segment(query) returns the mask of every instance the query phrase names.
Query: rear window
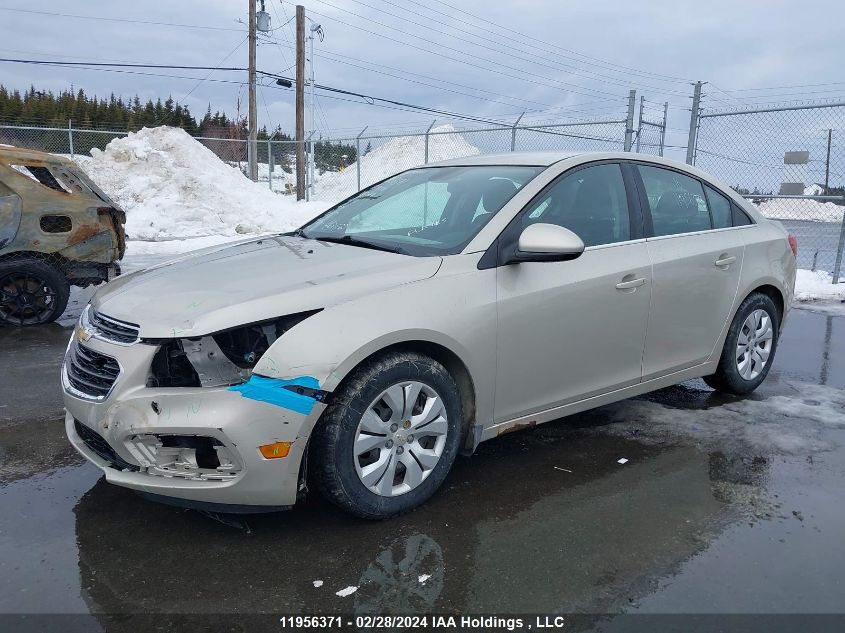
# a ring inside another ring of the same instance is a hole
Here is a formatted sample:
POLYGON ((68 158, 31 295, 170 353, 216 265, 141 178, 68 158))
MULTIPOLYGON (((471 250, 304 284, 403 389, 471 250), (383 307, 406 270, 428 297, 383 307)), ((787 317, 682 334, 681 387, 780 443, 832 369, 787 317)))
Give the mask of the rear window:
POLYGON ((706 195, 710 206, 710 210, 714 229, 723 228, 727 228, 733 226, 732 212, 730 200, 710 186, 705 185, 706 195))
POLYGON ((40 165, 12 164, 12 168, 42 185, 53 190, 64 193, 78 193, 87 194, 93 192, 84 182, 69 169, 61 165, 40 165))

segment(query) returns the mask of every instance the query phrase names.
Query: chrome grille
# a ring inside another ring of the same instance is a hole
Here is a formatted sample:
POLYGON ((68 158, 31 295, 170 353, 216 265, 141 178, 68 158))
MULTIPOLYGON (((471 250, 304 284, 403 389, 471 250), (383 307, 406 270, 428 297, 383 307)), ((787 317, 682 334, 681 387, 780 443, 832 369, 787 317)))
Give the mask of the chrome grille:
POLYGON ((68 384, 83 397, 99 400, 107 397, 120 373, 120 367, 116 359, 84 346, 75 341, 71 345, 66 356, 64 369, 68 384))
POLYGON ((114 342, 124 344, 129 344, 137 342, 139 335, 139 327, 138 325, 115 319, 91 310, 90 317, 90 324, 96 331, 98 336, 103 339, 114 342))

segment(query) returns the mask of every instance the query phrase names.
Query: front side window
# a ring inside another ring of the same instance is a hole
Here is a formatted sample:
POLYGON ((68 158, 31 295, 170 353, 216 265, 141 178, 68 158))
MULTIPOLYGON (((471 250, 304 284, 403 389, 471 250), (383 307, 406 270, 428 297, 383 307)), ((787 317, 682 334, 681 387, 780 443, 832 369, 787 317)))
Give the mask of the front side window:
POLYGON ((673 235, 712 229, 707 203, 699 180, 674 171, 657 167, 639 165, 638 169, 644 185, 652 220, 654 235, 659 236, 673 235))
POLYGON ((562 226, 572 231, 580 237, 586 246, 592 246, 626 241, 631 239, 630 217, 625 187, 620 164, 602 164, 577 170, 569 174, 565 174, 526 209, 522 222, 524 227, 536 223, 547 223, 562 226))
POLYGON ((533 166, 465 166, 461 167, 436 167, 411 170, 392 177, 339 204, 300 229, 296 234, 304 237, 392 251, 417 256, 458 254, 481 229, 523 186, 546 168, 533 166))

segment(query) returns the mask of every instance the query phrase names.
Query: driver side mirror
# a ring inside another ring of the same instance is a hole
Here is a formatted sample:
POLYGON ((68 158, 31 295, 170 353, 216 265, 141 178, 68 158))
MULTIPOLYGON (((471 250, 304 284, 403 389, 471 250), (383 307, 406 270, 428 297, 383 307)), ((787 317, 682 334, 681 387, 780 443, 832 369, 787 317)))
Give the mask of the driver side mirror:
POLYGON ((530 262, 555 262, 572 260, 580 256, 584 251, 585 245, 581 238, 570 230, 558 225, 543 223, 536 223, 525 228, 520 235, 516 249, 508 259, 507 263, 530 262))

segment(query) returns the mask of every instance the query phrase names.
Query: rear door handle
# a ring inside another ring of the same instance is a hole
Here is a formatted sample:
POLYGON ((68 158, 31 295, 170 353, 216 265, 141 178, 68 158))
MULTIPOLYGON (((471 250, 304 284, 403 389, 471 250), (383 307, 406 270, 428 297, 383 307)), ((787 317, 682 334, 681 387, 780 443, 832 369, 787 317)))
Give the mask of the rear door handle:
POLYGON ((646 280, 645 278, 637 278, 625 281, 617 283, 615 287, 619 290, 623 290, 634 289, 645 284, 646 280))
POLYGON ((737 258, 734 256, 729 256, 725 254, 715 261, 715 266, 719 268, 726 268, 735 263, 737 258))

